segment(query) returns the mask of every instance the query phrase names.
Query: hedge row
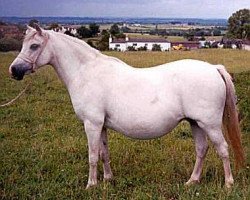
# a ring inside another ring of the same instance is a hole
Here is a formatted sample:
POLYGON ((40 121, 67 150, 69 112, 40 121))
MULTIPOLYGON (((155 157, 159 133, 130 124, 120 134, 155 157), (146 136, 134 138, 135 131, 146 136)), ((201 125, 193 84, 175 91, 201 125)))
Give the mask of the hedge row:
POLYGON ((22 47, 22 41, 17 40, 12 38, 4 38, 0 39, 0 50, 1 52, 16 51, 20 51, 22 47))

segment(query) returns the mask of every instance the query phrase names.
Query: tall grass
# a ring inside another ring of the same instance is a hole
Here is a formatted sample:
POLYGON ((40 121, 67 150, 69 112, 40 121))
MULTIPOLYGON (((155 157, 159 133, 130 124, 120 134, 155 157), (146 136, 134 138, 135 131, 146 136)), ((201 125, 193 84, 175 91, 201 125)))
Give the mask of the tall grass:
MULTIPOLYGON (((143 141, 129 139, 109 129, 109 139, 111 159, 111 164, 115 177, 114 181, 107 183, 102 182, 102 169, 99 165, 99 186, 86 192, 85 187, 87 182, 88 168, 88 158, 86 137, 83 131, 82 125, 77 119, 73 111, 69 97, 66 90, 51 67, 43 68, 33 75, 26 77, 21 83, 10 79, 8 75, 8 67, 17 54, 14 53, 0 53, 0 103, 3 103, 16 96, 19 92, 30 80, 33 84, 28 90, 14 105, 0 109, 0 199, 173 199, 250 199, 249 155, 247 158, 248 167, 235 174, 235 185, 231 191, 224 190, 224 175, 221 162, 211 145, 204 165, 202 184, 186 188, 183 183, 188 179, 192 171, 195 159, 194 145, 188 123, 182 123, 171 133, 159 139, 143 141)), ((213 63, 224 64, 230 72, 236 73, 235 77, 237 93, 240 100, 239 105, 242 115, 241 125, 243 137, 243 145, 248 156, 250 152, 250 71, 250 52, 234 50, 201 50, 186 52, 105 52, 105 54, 117 57, 136 67, 148 67, 184 58, 191 58, 203 60, 213 63)))

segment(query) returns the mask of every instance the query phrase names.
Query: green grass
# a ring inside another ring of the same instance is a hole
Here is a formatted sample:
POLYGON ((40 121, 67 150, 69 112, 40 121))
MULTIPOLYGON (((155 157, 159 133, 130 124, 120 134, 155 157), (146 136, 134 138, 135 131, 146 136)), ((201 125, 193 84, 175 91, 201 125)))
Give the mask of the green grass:
MULTIPOLYGON (((186 188, 183 184, 189 177, 192 171, 195 159, 194 145, 188 123, 182 123, 171 133, 159 139, 145 141, 133 140, 109 130, 109 139, 111 158, 111 164, 115 178, 111 183, 102 183, 102 167, 99 165, 99 185, 95 188, 88 191, 85 190, 88 172, 88 157, 86 137, 83 131, 82 125, 76 118, 68 95, 66 90, 51 67, 42 68, 35 74, 25 77, 24 81, 18 82, 10 79, 8 75, 8 67, 17 54, 13 53, 0 53, 0 104, 13 98, 32 80, 32 84, 23 96, 13 105, 0 109, 0 199, 173 199, 246 199, 250 199, 250 181, 249 164, 250 142, 250 52, 229 50, 200 50, 196 51, 162 53, 158 52, 105 52, 105 54, 115 56, 136 67, 147 67, 184 58, 193 58, 226 65, 229 71, 235 73, 237 95, 240 99, 239 105, 243 118, 241 123, 243 143, 247 158, 248 168, 242 169, 237 175, 233 169, 235 177, 235 184, 231 192, 224 189, 224 176, 221 162, 211 145, 208 153, 203 171, 202 184, 186 188)), ((234 169, 233 157, 232 164, 234 169)))

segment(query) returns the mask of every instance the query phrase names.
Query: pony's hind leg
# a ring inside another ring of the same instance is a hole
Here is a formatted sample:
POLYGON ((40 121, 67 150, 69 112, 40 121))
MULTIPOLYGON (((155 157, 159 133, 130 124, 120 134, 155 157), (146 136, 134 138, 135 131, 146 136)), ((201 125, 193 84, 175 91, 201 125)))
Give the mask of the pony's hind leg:
POLYGON ((220 127, 216 128, 210 129, 206 131, 208 136, 214 145, 217 151, 223 162, 224 171, 225 175, 225 184, 227 188, 230 188, 233 184, 234 182, 233 177, 231 171, 230 162, 229 158, 228 145, 223 135, 222 131, 220 127))
POLYGON ((113 176, 110 165, 110 160, 109 156, 108 145, 107 132, 106 128, 103 128, 101 135, 100 148, 100 157, 103 162, 104 179, 105 180, 109 180, 113 178, 113 176))
POLYGON ((186 185, 190 185, 195 183, 199 183, 200 181, 200 175, 201 177, 203 163, 207 152, 208 146, 207 140, 206 138, 206 134, 195 122, 191 122, 192 133, 194 138, 195 143, 196 155, 196 160, 194 168, 190 178, 186 183, 186 185))

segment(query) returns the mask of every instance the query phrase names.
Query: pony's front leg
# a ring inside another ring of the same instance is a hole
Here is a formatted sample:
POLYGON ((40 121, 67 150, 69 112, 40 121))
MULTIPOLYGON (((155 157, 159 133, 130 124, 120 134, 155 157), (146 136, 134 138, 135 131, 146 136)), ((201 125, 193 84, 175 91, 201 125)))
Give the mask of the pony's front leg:
POLYGON ((113 178, 113 176, 110 165, 110 160, 109 156, 108 145, 107 132, 106 128, 103 128, 101 135, 100 148, 100 157, 103 162, 104 179, 105 180, 109 180, 113 178))
POLYGON ((98 123, 94 123, 88 120, 84 122, 85 131, 87 136, 88 143, 89 157, 89 173, 88 182, 86 188, 87 189, 93 186, 97 185, 97 165, 99 157, 100 145, 101 137, 102 127, 103 126, 98 123))

